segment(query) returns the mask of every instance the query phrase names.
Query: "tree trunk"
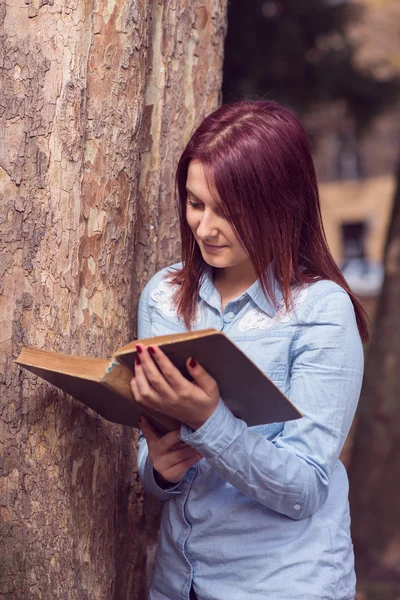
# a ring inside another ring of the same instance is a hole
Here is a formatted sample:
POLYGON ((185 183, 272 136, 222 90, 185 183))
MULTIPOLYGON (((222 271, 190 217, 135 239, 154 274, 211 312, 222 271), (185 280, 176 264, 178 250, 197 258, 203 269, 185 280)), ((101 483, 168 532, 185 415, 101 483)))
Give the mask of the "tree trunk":
POLYGON ((15 600, 144 600, 157 530, 157 511, 153 502, 146 510, 136 472, 136 438, 132 430, 108 422, 12 363, 23 345, 108 358, 115 348, 133 339, 136 333, 136 306, 142 286, 156 270, 180 257, 173 177, 177 159, 194 126, 218 105, 221 83, 222 52, 226 17, 226 0, 120 0, 79 2, 75 0, 10 0, 0 6, 0 228, 0 557, 0 599, 15 600))
POLYGON ((357 572, 362 579, 387 579, 400 580, 400 413, 399 409, 400 371, 400 163, 398 181, 385 255, 385 279, 375 320, 373 336, 369 346, 353 456, 351 462, 350 473, 353 540, 355 545, 357 561, 357 572))

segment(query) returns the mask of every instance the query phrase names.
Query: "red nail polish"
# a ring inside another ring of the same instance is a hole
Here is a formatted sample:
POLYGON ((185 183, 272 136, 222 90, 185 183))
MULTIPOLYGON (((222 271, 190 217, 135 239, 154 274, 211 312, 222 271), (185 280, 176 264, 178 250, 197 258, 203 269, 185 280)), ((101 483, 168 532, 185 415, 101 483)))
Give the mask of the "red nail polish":
POLYGON ((197 363, 195 360, 195 359, 192 358, 190 362, 191 363, 189 363, 192 368, 196 367, 197 363))
POLYGON ((141 363, 140 359, 138 355, 136 355, 136 365, 140 365, 141 363))
POLYGON ((155 354, 155 350, 153 346, 149 346, 148 349, 150 353, 154 355, 155 354))
POLYGON ((137 345, 136 348, 139 353, 142 353, 143 348, 139 345, 137 345))

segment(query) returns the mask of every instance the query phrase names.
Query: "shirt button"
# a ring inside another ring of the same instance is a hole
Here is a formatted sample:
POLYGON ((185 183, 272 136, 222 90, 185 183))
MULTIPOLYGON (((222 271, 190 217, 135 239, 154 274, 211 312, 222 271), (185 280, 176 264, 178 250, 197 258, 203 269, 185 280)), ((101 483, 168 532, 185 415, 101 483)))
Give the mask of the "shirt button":
POLYGON ((299 511, 301 509, 301 505, 299 504, 295 504, 293 507, 294 510, 299 511))
POLYGON ((232 319, 233 319, 235 315, 234 316, 234 312, 231 311, 227 313, 226 316, 227 318, 232 319))

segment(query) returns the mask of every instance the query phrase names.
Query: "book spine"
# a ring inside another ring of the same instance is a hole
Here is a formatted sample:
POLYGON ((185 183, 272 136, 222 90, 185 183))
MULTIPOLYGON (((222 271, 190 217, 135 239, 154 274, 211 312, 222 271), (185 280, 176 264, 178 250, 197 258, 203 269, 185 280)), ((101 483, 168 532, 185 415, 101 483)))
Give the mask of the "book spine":
POLYGON ((131 370, 126 365, 122 364, 114 358, 110 361, 101 382, 107 387, 118 393, 129 400, 134 401, 133 395, 131 389, 130 384, 133 374, 131 370))

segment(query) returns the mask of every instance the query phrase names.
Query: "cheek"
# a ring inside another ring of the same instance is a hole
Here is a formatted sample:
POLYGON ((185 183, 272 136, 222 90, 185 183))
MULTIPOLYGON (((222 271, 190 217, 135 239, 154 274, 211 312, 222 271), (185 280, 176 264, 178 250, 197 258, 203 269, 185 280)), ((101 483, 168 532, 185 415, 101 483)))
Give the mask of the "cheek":
POLYGON ((247 253, 243 247, 238 240, 233 231, 232 231, 229 236, 231 247, 236 258, 241 260, 248 257, 247 253))
POLYGON ((192 231, 194 234, 196 229, 197 229, 196 220, 193 216, 187 213, 186 214, 186 220, 188 225, 192 231))
POLYGON ((228 241, 232 249, 236 255, 241 255, 244 251, 235 234, 232 228, 228 227, 224 232, 225 237, 228 241))

